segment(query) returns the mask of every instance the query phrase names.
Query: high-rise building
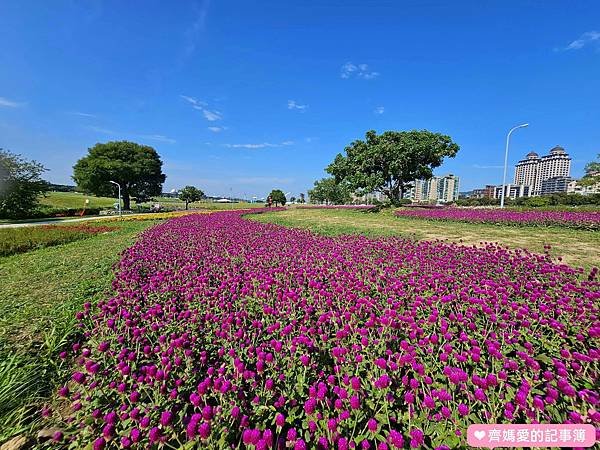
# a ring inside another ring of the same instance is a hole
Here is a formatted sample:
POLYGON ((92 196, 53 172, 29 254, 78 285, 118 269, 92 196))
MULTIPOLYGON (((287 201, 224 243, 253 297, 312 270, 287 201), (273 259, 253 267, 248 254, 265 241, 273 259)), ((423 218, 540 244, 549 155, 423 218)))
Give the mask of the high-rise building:
POLYGON ((518 162, 515 167, 514 184, 519 185, 535 186, 538 170, 540 159, 537 153, 533 152, 528 153, 525 159, 518 162))
MULTIPOLYGON (((532 195, 542 195, 542 183, 546 180, 558 177, 570 177, 570 172, 571 158, 562 147, 556 146, 550 150, 550 154, 539 157, 538 153, 532 152, 528 153, 526 158, 518 162, 515 167, 514 185, 520 185, 531 186, 532 195)), ((551 187, 547 187, 543 194, 552 193, 547 190, 551 187)))
POLYGON ((421 202, 442 202, 447 203, 455 201, 459 198, 459 177, 450 174, 442 177, 436 176, 426 180, 422 179, 413 181, 413 187, 407 191, 405 197, 414 201, 421 202))

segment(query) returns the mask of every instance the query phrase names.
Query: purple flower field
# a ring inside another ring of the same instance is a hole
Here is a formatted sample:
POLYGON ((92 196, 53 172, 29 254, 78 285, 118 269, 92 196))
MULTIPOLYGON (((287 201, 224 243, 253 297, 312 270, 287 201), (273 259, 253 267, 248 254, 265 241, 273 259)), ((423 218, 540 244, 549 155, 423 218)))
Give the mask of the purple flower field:
POLYGON ((521 211, 493 209, 448 208, 427 209, 402 209, 396 212, 396 216, 421 218, 425 219, 459 221, 481 223, 495 223, 521 225, 548 226, 561 226, 585 229, 600 230, 600 211, 589 212, 575 211, 521 211))
POLYGON ((116 269, 113 296, 79 313, 84 341, 72 347, 77 369, 58 395, 65 400, 70 428, 64 438, 75 448, 240 448, 346 449, 453 448, 466 445, 466 427, 473 423, 591 423, 600 427, 600 396, 598 392, 600 319, 600 284, 595 268, 591 273, 552 263, 547 257, 493 245, 477 248, 438 242, 416 242, 394 238, 370 239, 361 236, 323 237, 305 231, 249 221, 239 211, 182 216, 148 229, 123 256, 116 269))
POLYGON ((297 206, 298 209, 342 209, 361 210, 366 210, 375 208, 373 205, 304 205, 302 206, 297 206))

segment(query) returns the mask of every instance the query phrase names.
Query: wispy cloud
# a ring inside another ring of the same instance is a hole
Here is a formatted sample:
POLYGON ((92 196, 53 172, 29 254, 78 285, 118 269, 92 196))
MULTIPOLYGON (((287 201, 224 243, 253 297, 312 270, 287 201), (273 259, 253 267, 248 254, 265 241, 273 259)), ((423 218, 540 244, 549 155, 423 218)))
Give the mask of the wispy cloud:
POLYGON ((193 108, 202 112, 203 116, 210 122, 221 120, 224 116, 219 111, 208 109, 208 104, 193 97, 188 96, 184 95, 180 95, 181 98, 190 103, 193 108))
POLYGON ((288 109, 293 110, 299 110, 302 112, 304 112, 309 106, 310 105, 304 104, 300 104, 298 103, 294 100, 288 100, 288 109))
POLYGON ((340 74, 341 78, 347 79, 352 77, 356 77, 362 79, 368 80, 373 79, 379 76, 379 72, 372 71, 367 64, 355 64, 351 62, 348 62, 342 65, 340 74))
POLYGON ((591 45, 593 44, 600 45, 600 32, 596 31, 590 31, 584 33, 577 39, 573 41, 564 47, 555 49, 556 50, 561 51, 577 50, 582 48, 587 45, 591 45))
POLYGON ((280 143, 271 143, 267 142, 261 143, 257 143, 235 144, 224 144, 222 145, 228 148, 241 148, 252 149, 271 148, 287 146, 293 145, 295 142, 287 140, 289 141, 284 141, 280 143))
POLYGON ((170 144, 176 143, 176 139, 169 138, 163 135, 155 134, 151 134, 153 135, 138 135, 140 138, 153 140, 166 143, 172 143, 170 144))
POLYGON ((227 129, 227 127, 226 127, 211 126, 207 128, 207 129, 215 133, 218 133, 223 131, 227 129))
POLYGON ((505 166, 499 165, 485 165, 473 164, 472 167, 476 169, 501 169, 505 166))
POLYGON ((383 106, 379 106, 374 109, 374 113, 378 115, 382 115, 385 111, 385 107, 383 106))
POLYGON ((216 111, 211 111, 207 109, 203 109, 202 111, 204 116, 207 120, 212 122, 213 121, 221 120, 222 119, 222 115, 220 112, 216 111))
POLYGON ((207 103, 200 101, 193 97, 182 95, 180 95, 180 97, 188 102, 196 109, 202 110, 206 105, 207 107, 207 103))
POLYGON ((194 52, 197 46, 200 34, 204 31, 205 27, 207 14, 210 4, 210 0, 204 0, 201 5, 194 3, 194 17, 193 21, 189 27, 185 32, 185 42, 183 52, 184 59, 189 58, 194 52))
POLYGON ((97 116, 93 114, 76 111, 70 111, 72 112, 68 112, 68 114, 77 116, 81 117, 92 118, 96 118, 97 116))
POLYGON ((157 134, 145 134, 135 133, 121 132, 101 127, 95 126, 86 126, 85 128, 91 131, 102 134, 114 136, 130 136, 136 138, 143 139, 172 144, 176 143, 176 140, 163 135, 157 134))
POLYGON ((26 103, 22 102, 18 102, 2 97, 0 97, 0 106, 5 107, 17 108, 20 107, 25 106, 26 103))

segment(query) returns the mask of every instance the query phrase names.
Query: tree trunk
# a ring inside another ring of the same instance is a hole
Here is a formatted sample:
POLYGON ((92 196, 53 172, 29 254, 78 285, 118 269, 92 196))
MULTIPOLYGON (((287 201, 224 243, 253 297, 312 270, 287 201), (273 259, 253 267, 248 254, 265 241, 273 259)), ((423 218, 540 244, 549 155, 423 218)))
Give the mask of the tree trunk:
POLYGON ((189 203, 186 199, 185 205, 185 209, 188 210, 188 203, 189 203))
POLYGON ((123 210, 130 210, 130 197, 129 193, 125 191, 125 192, 122 193, 123 205, 123 210))

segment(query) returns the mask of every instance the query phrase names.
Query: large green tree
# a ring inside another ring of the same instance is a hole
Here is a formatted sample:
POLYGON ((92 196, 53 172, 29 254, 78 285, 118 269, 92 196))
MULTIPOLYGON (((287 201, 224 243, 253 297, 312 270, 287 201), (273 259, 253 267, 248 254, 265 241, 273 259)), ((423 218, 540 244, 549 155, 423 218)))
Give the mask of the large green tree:
POLYGON ((272 201, 275 205, 277 207, 279 203, 283 206, 285 205, 287 200, 283 191, 279 189, 275 189, 271 191, 270 196, 272 201))
POLYGON ((41 174, 47 170, 39 162, 26 160, 19 155, 10 152, 6 150, 0 149, 0 218, 25 218, 35 210, 38 205, 39 196, 48 191, 49 187, 48 183, 41 179, 41 174))
POLYGON ((153 196, 161 194, 162 186, 166 177, 162 172, 162 161, 154 148, 127 141, 114 141, 105 143, 99 143, 88 150, 88 154, 75 164, 73 178, 80 189, 101 196, 116 196, 117 187, 109 182, 114 181, 120 184, 123 201, 124 209, 130 209, 130 202, 131 198, 143 201, 153 196))
POLYGON ((195 202, 201 200, 204 196, 204 192, 193 186, 186 186, 179 191, 178 198, 185 202, 185 207, 187 211, 189 203, 195 202))
POLYGON ((360 193, 381 192, 387 196, 392 202, 397 203, 416 179, 427 179, 433 177, 433 169, 441 165, 445 157, 454 157, 460 148, 449 136, 424 130, 420 131, 387 131, 379 135, 372 130, 366 133, 365 140, 356 140, 345 148, 345 155, 339 154, 326 170, 335 177, 337 183, 345 184, 351 191, 356 191, 360 193))
POLYGON ((593 161, 588 163, 585 167, 585 176, 580 180, 580 184, 586 186, 590 186, 600 182, 600 154, 597 155, 597 161, 593 161))
POLYGON ((336 182, 335 178, 329 177, 314 182, 314 188, 308 191, 309 198, 311 203, 320 203, 325 202, 329 204, 345 204, 350 202, 351 198, 350 192, 348 191, 347 186, 336 182))

